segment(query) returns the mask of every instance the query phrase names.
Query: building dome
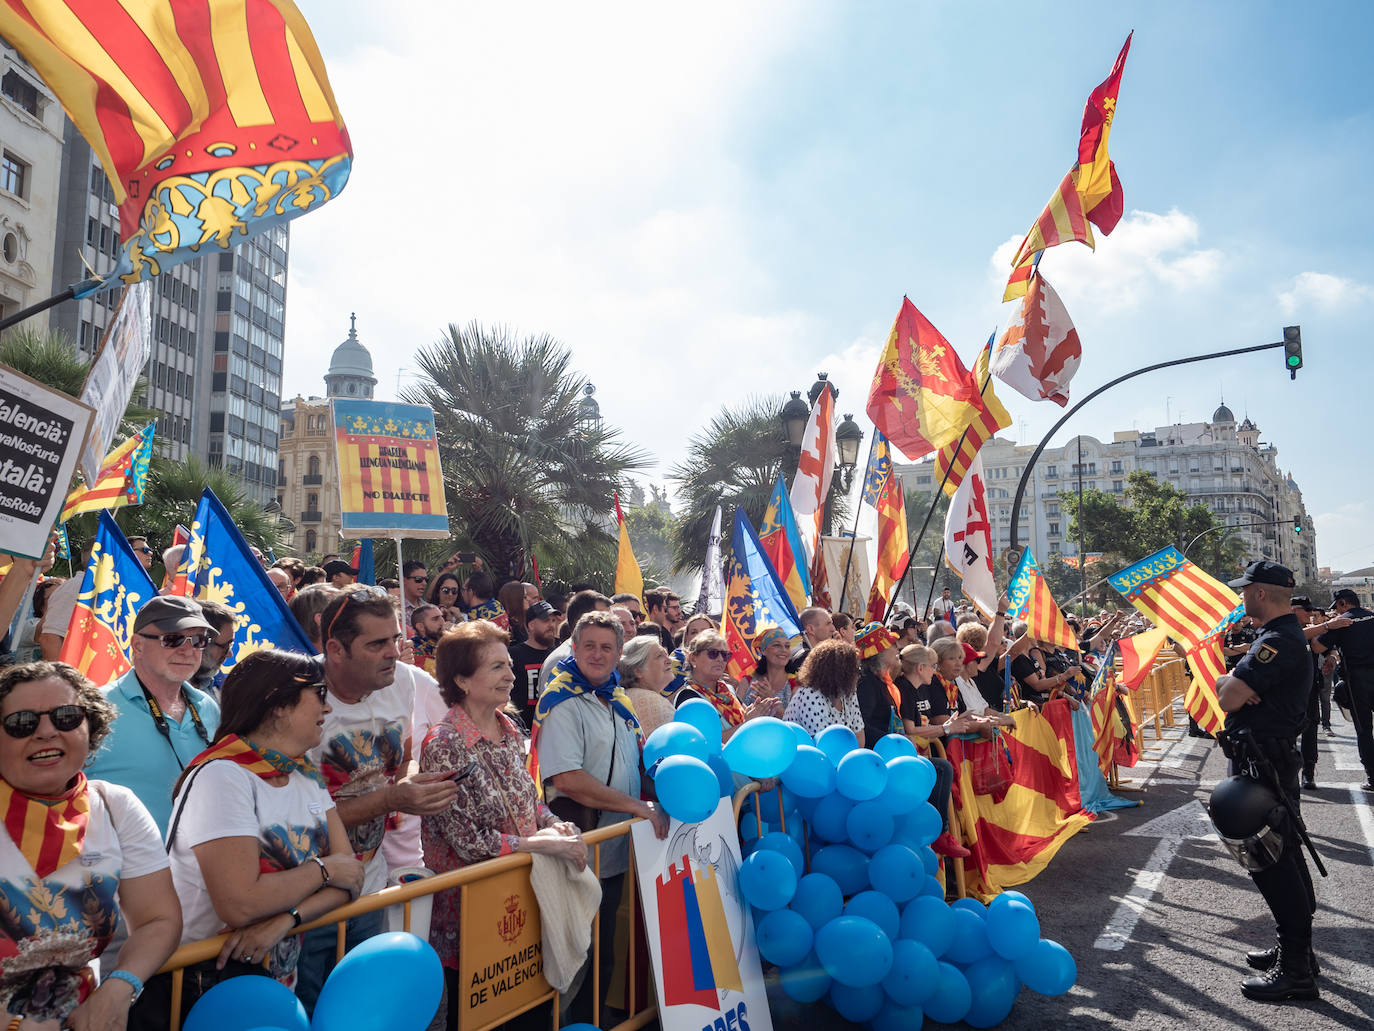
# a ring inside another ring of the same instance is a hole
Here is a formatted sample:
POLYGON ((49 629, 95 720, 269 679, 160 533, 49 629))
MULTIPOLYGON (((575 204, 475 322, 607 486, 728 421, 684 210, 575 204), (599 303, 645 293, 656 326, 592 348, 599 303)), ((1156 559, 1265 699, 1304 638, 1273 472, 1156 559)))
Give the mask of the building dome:
POLYGON ((1239 428, 1242 430, 1251 431, 1257 430, 1257 427, 1247 416, 1241 424, 1239 428))
POLYGON ((325 375, 326 392, 329 397, 352 397, 368 399, 372 398, 377 381, 369 351, 358 340, 356 329, 356 313, 350 316, 350 329, 348 337, 334 350, 329 368, 325 375))
POLYGON ((1233 413, 1223 401, 1215 411, 1211 421, 1214 423, 1234 423, 1235 421, 1233 413))

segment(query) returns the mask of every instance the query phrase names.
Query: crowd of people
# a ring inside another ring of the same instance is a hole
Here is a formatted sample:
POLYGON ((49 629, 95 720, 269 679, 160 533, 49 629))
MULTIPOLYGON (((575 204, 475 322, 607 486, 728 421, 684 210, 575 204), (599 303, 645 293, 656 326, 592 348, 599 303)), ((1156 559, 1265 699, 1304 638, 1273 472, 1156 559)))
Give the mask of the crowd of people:
MULTIPOLYGON (((949 589, 921 616, 898 604, 887 623, 861 623, 820 606, 803 609, 797 641, 774 625, 757 628, 743 675, 715 617, 687 611, 669 588, 608 596, 586 586, 562 596, 516 580, 499 586, 480 566, 459 577, 458 555, 436 571, 410 560, 397 580, 362 586, 349 562, 332 555, 317 568, 282 559, 267 570, 316 654, 259 650, 220 673, 234 638, 235 614, 220 604, 165 594, 144 602, 132 626, 129 672, 99 686, 56 659, 75 599, 69 580, 34 595, 34 627, 0 676, 0 794, 4 795, 5 930, 18 952, 0 961, 0 1006, 18 1028, 93 1028, 166 1026, 171 1000, 170 975, 155 975, 177 945, 227 933, 219 956, 187 969, 182 1014, 213 984, 239 974, 262 971, 292 987, 309 1011, 335 962, 335 928, 298 933, 302 924, 386 884, 394 872, 421 866, 440 873, 518 851, 548 856, 582 872, 590 859, 584 833, 642 817, 664 838, 669 825, 640 759, 644 739, 690 699, 705 699, 720 715, 722 740, 765 715, 795 722, 813 735, 839 723, 869 748, 887 734, 905 734, 929 753, 937 774, 930 801, 947 822, 932 847, 942 857, 968 856, 948 822, 953 771, 936 742, 953 735, 990 740, 1014 722, 1009 713, 1063 697, 1076 708, 1114 639, 1144 628, 1140 616, 1105 611, 1074 626, 1076 649, 1033 638, 1023 622, 1008 623, 1005 596, 990 619, 952 599, 949 589)), ((594 995, 606 1001, 618 910, 629 879, 628 841, 621 835, 600 848, 601 981, 582 975, 565 998, 565 1017, 589 1020, 594 995)), ((451 985, 434 1027, 456 1027, 460 892, 436 895, 429 934, 451 985)), ((1314 637, 1319 686, 1349 615, 1314 637)), ((377 910, 347 921, 348 947, 380 932, 383 913, 377 910)), ((1374 765, 1367 729, 1359 727, 1361 758, 1374 765)), ((1307 599, 1292 600, 1310 623, 1307 599)))

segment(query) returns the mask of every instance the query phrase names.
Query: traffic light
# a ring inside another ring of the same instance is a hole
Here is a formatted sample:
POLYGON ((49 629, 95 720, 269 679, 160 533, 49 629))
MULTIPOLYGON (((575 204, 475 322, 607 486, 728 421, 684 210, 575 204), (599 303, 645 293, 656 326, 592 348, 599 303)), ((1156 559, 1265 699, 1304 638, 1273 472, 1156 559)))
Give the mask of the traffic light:
POLYGON ((1285 366, 1290 373, 1290 379, 1296 379, 1296 371, 1303 366, 1301 334, 1300 326, 1284 327, 1284 344, 1285 366))
POLYGON ((1302 522, 1301 518, 1295 518, 1293 522, 1294 523, 1293 527, 1295 534, 1301 534, 1303 530, 1302 522))

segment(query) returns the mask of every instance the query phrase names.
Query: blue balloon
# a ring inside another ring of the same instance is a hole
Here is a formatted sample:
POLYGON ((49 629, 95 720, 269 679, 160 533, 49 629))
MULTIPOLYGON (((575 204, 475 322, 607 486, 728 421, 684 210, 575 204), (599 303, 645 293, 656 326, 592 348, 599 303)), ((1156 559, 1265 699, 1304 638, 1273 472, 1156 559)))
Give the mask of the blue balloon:
POLYGON ((767 791, 750 796, 746 803, 746 811, 751 811, 754 806, 758 807, 763 822, 774 827, 780 827, 785 816, 789 823, 796 812, 799 799, 796 795, 784 786, 780 785, 767 791), (778 805, 781 796, 781 811, 778 805))
POLYGON ((699 823, 715 812, 720 800, 719 781, 714 771, 703 760, 687 756, 671 756, 660 761, 653 779, 658 800, 671 816, 685 823, 699 823))
MULTIPOLYGON (((937 878, 939 871, 940 861, 938 857, 929 846, 921 846, 915 850, 922 864, 923 868, 929 879, 937 878)), ((940 895, 943 899, 943 889, 940 895)))
POLYGON ((903 734, 891 733, 884 736, 872 745, 873 750, 886 762, 901 756, 913 757, 917 755, 917 750, 914 744, 903 734))
POLYGON ((864 1023, 873 1019, 881 1009, 884 999, 882 992, 875 991, 870 987, 852 987, 835 981, 831 987, 829 994, 830 1005, 843 1017, 854 1023, 864 1023))
POLYGON ((675 710, 674 721, 687 723, 696 728, 702 735, 712 755, 722 751, 723 724, 717 711, 711 703, 701 698, 694 698, 685 702, 675 710))
POLYGON ((775 910, 787 905, 795 894, 798 878, 790 860, 779 852, 761 849, 753 852, 743 861, 739 871, 739 883, 742 894, 753 905, 762 910, 775 910))
POLYGON ((880 799, 895 816, 911 812, 928 799, 934 779, 934 768, 925 757, 910 755, 900 755, 888 760, 886 764, 888 772, 887 784, 880 799))
POLYGON ((801 1003, 813 1003, 824 997, 832 985, 832 979, 822 966, 813 950, 799 963, 779 970, 779 979, 783 992, 794 1001, 801 1003))
POLYGON ((765 914, 756 926, 756 938, 760 955, 767 961, 779 967, 789 967, 801 962, 811 950, 814 937, 813 929, 804 916, 791 909, 777 909, 765 914))
POLYGON ((961 909, 969 911, 981 919, 986 919, 988 915, 988 908, 979 900, 970 896, 966 896, 950 903, 952 909, 961 909))
POLYGON ((1057 942, 1041 939, 1030 953, 1014 962, 1017 975, 1024 984, 1039 994, 1053 996, 1064 994, 1075 983, 1077 975, 1076 964, 1071 954, 1057 942))
POLYGON ((922 891, 922 896, 926 896, 938 898, 943 902, 945 898, 945 889, 941 882, 933 876, 928 874, 924 879, 922 891))
POLYGON ((990 955, 991 949, 986 922, 966 909, 960 909, 952 906, 951 910, 955 921, 955 931, 953 940, 945 953, 945 958, 954 963, 966 966, 990 955))
POLYGON ((943 822, 939 813, 929 802, 923 801, 900 819, 895 836, 900 839, 914 841, 920 845, 929 845, 943 832, 943 822))
MULTIPOLYGON (((774 831, 766 834, 758 840, 755 846, 755 850, 770 850, 784 855, 792 865, 798 879, 805 875, 805 861, 801 847, 791 836, 784 832, 774 831)), ((780 966, 789 964, 779 963, 780 966)))
POLYGON ((1028 897, 1019 891, 1011 890, 1004 890, 992 899, 988 906, 989 911, 999 906, 1013 902, 1018 902, 1030 908, 1032 912, 1036 912, 1034 905, 1028 897))
POLYGON ((955 926, 953 912, 943 899, 923 894, 913 900, 903 909, 899 932, 901 938, 916 941, 926 946, 937 959, 945 954, 954 938, 955 926))
POLYGON ((893 943, 894 958, 891 971, 883 982, 883 988, 888 997, 901 1006, 921 1005, 935 991, 939 975, 937 959, 927 946, 918 941, 902 938, 893 943))
POLYGON ((872 1021, 873 1031, 921 1031, 925 1014, 920 1006, 902 1006, 889 999, 884 1004, 878 1015, 872 1021))
POLYGON ((894 828, 893 818, 883 807, 878 800, 857 803, 846 817, 846 829, 849 840, 857 847, 867 853, 873 853, 891 840, 894 828))
POLYGON ((719 786, 719 797, 733 797, 735 787, 733 774, 723 757, 718 753, 713 753, 706 758, 707 764, 716 775, 719 786))
POLYGON ((262 1026, 278 1027, 286 1031, 308 1031, 310 1024, 304 1008, 291 989, 272 978, 258 975, 244 975, 225 980, 211 988, 195 1002, 182 1026, 187 1031, 245 1031, 262 1026))
POLYGON ((814 931, 843 913, 843 894, 833 878, 821 873, 811 873, 800 878, 790 906, 792 910, 803 916, 814 931))
POLYGON ((986 919, 990 944, 997 955, 1007 960, 1017 960, 1034 950, 1040 938, 1040 928, 1037 916, 1028 906, 1015 901, 989 907, 986 919))
POLYGON ((899 933, 900 915, 896 905, 890 898, 878 891, 869 890, 858 893, 848 900, 844 909, 844 915, 862 917, 875 923, 889 939, 896 939, 899 933))
POLYGON ((757 779, 779 777, 793 761, 798 747, 797 740, 785 722, 775 717, 764 716, 749 720, 737 729, 725 745, 723 755, 733 771, 757 779))
POLYGON ((914 851, 902 844, 887 844, 876 851, 871 857, 868 871, 870 884, 875 889, 884 893, 896 903, 904 903, 914 898, 920 893, 925 872, 919 858, 914 851))
POLYGON ((815 742, 813 738, 807 730, 799 724, 789 722, 789 727, 793 733, 797 740, 798 747, 807 746, 814 746, 815 742))
POLYGON ((864 853, 852 847, 841 844, 830 844, 812 854, 812 871, 826 874, 832 878, 845 896, 852 895, 867 888, 869 859, 864 853))
POLYGON ((810 744, 798 745, 793 761, 781 776, 783 784, 791 791, 802 798, 815 799, 824 798, 834 790, 835 782, 834 768, 825 754, 818 748, 810 744))
POLYGON ((837 767, 840 761, 852 751, 860 747, 854 732, 847 727, 837 724, 824 729, 816 738, 816 745, 827 757, 833 766, 837 767))
POLYGON ((890 971, 893 957, 891 941, 875 923, 862 917, 841 916, 825 924, 815 935, 815 951, 826 971, 834 980, 852 987, 863 987, 879 984, 890 971))
POLYGON ((848 839, 847 818, 853 806, 852 802, 836 792, 821 799, 815 808, 811 822, 812 827, 818 836, 827 842, 842 842, 848 839))
POLYGON ((989 1028, 999 1024, 1008 1017, 1021 986, 1012 963, 995 956, 990 956, 971 964, 964 972, 972 993, 972 1000, 964 1021, 976 1028, 989 1028))
POLYGON ((439 958, 428 942, 406 932, 387 932, 368 939, 346 954, 330 974, 316 1002, 311 1025, 312 1031, 419 1031, 427 1027, 437 1010, 443 986, 443 973, 439 958))
POLYGON ((690 724, 675 720, 658 726, 645 741, 643 749, 643 761, 646 769, 652 769, 654 763, 671 755, 689 755, 705 762, 711 753, 705 738, 698 729, 690 724))
POLYGON ((887 782, 887 768, 880 756, 868 749, 853 750, 836 764, 836 788, 841 794, 855 802, 871 800, 882 794, 887 782))
POLYGON ((970 985, 963 973, 949 963, 939 961, 938 965, 939 973, 935 990, 923 1005, 925 1015, 940 1023, 952 1024, 962 1020, 969 1010, 972 1000, 970 985))

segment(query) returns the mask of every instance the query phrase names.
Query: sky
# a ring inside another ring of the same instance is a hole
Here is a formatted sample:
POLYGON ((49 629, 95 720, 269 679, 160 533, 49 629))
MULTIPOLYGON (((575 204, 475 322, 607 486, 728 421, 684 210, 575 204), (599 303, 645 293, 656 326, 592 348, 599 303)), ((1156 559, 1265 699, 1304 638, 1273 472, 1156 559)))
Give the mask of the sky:
MULTIPOLYGON (((1283 326, 1301 324, 1305 366, 1290 383, 1278 350, 1149 374, 1091 401, 1052 441, 1208 418, 1221 400, 1255 421, 1305 495, 1322 564, 1347 570, 1374 563, 1374 482, 1362 438, 1374 365, 1367 326, 1374 315, 1374 99, 1365 70, 1374 6, 1360 2, 908 3, 488 4, 298 0, 321 49, 357 155, 347 190, 292 226, 283 395, 323 393, 322 376, 355 311, 386 400, 415 378, 414 351, 469 320, 559 338, 596 389, 603 417, 655 456, 646 480, 663 484, 689 441, 721 407, 808 387, 823 370, 840 390, 838 408, 872 432, 863 408, 875 365, 904 294, 971 361, 1008 312, 999 300, 1012 253, 1075 157, 1083 105, 1134 28, 1110 141, 1128 213, 1094 253, 1076 242, 1047 251, 1040 269, 1062 297, 1084 345, 1072 399, 1133 368, 1178 357, 1281 340, 1283 326)), ((1037 441, 1063 412, 1001 388, 1019 442, 1037 441)))

